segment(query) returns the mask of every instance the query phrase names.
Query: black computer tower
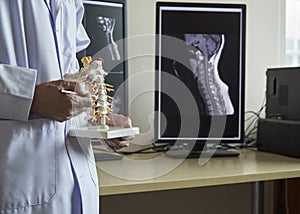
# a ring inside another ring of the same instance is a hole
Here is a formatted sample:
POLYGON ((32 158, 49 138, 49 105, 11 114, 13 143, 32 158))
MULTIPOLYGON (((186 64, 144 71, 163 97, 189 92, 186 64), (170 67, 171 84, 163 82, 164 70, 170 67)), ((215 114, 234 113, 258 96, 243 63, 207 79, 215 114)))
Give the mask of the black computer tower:
POLYGON ((260 151, 275 153, 288 156, 300 158, 300 121, 281 120, 277 119, 261 119, 258 121, 257 144, 257 149, 260 151))
POLYGON ((277 68, 267 69, 266 76, 267 76, 266 105, 266 119, 261 119, 258 121, 257 134, 257 146, 258 150, 262 151, 275 153, 300 158, 300 80, 300 67, 291 67, 289 68, 277 68))
POLYGON ((266 94, 267 92, 266 103, 266 118, 273 119, 291 120, 295 120, 300 121, 300 67, 291 67, 289 68, 277 68, 267 69, 266 75, 267 77, 267 89, 266 94))

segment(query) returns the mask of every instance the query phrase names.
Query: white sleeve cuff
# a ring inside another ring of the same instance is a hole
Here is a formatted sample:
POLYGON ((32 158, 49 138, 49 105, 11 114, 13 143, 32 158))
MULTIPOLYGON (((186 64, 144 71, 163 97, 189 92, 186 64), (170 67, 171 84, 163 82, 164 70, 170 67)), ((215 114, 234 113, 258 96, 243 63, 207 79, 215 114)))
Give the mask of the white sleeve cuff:
POLYGON ((37 71, 33 69, 23 68, 14 66, 6 65, 0 65, 0 98, 1 102, 0 109, 0 119, 8 119, 26 121, 28 120, 29 115, 34 94, 35 87, 36 83, 37 71))

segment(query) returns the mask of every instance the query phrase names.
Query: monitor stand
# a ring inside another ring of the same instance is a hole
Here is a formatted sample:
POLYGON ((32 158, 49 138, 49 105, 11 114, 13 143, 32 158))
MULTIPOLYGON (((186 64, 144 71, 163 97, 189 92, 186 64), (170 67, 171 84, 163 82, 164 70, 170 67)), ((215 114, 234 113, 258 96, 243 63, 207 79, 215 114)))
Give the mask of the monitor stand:
POLYGON ((230 151, 222 149, 216 149, 216 150, 201 148, 197 146, 195 148, 191 149, 187 149, 186 147, 174 148, 171 147, 168 151, 165 152, 166 156, 173 158, 179 159, 192 158, 197 158, 204 157, 202 158, 219 157, 235 157, 239 156, 239 153, 235 151, 230 151))
POLYGON ((100 150, 94 149, 94 154, 95 162, 109 161, 116 160, 122 160, 124 156, 119 154, 115 152, 106 151, 102 151, 100 150))
POLYGON ((92 144, 95 161, 96 162, 108 161, 117 160, 122 160, 124 156, 114 151, 108 147, 105 143, 100 143, 102 142, 98 139, 92 139, 91 142, 92 144))

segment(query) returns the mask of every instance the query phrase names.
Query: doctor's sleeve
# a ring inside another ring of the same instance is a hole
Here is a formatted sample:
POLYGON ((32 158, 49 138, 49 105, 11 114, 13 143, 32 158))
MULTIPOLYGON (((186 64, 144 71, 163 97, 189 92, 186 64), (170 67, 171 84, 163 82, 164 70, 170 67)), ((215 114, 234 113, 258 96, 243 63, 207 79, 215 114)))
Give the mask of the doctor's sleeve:
POLYGON ((0 119, 6 119, 23 121, 27 121, 29 116, 31 106, 34 94, 36 79, 37 75, 37 71, 33 69, 24 68, 10 65, 0 64, 0 119))

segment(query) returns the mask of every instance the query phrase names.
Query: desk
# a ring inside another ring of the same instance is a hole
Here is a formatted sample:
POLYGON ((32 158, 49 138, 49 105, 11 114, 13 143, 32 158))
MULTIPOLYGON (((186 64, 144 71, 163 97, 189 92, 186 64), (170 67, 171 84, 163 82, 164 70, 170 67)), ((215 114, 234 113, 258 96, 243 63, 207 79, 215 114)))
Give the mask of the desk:
MULTIPOLYGON (((155 192, 166 193, 170 192, 174 194, 178 191, 180 195, 190 196, 188 190, 193 191, 193 189, 205 190, 210 186, 212 192, 220 190, 225 191, 225 193, 218 193, 218 195, 222 194, 226 197, 226 191, 229 191, 228 187, 239 190, 243 190, 247 192, 246 200, 251 200, 251 187, 245 184, 260 181, 266 181, 287 178, 293 178, 300 177, 300 159, 293 158, 267 153, 250 150, 242 150, 239 157, 212 158, 206 164, 202 166, 198 164, 198 159, 191 159, 185 160, 172 170, 162 174, 160 170, 165 163, 169 164, 177 161, 166 157, 160 157, 160 164, 151 161, 143 160, 148 156, 132 156, 138 162, 142 161, 142 165, 129 164, 123 160, 119 161, 103 162, 97 163, 100 187, 100 194, 105 200, 105 196, 115 196, 110 198, 116 198, 117 195, 121 201, 131 196, 137 195, 136 201, 142 200, 141 195, 153 193, 157 198, 160 195, 155 192), (119 168, 123 178, 121 178, 111 175, 113 171, 119 168), (144 179, 138 180, 139 176, 144 174, 149 175, 149 179, 144 179), (133 177, 136 175, 136 180, 130 180, 126 178, 126 175, 133 177)), ((245 196, 239 195, 237 199, 245 196)), ((247 208, 251 210, 248 203, 247 208)), ((152 156, 149 160, 153 160, 152 156)))

